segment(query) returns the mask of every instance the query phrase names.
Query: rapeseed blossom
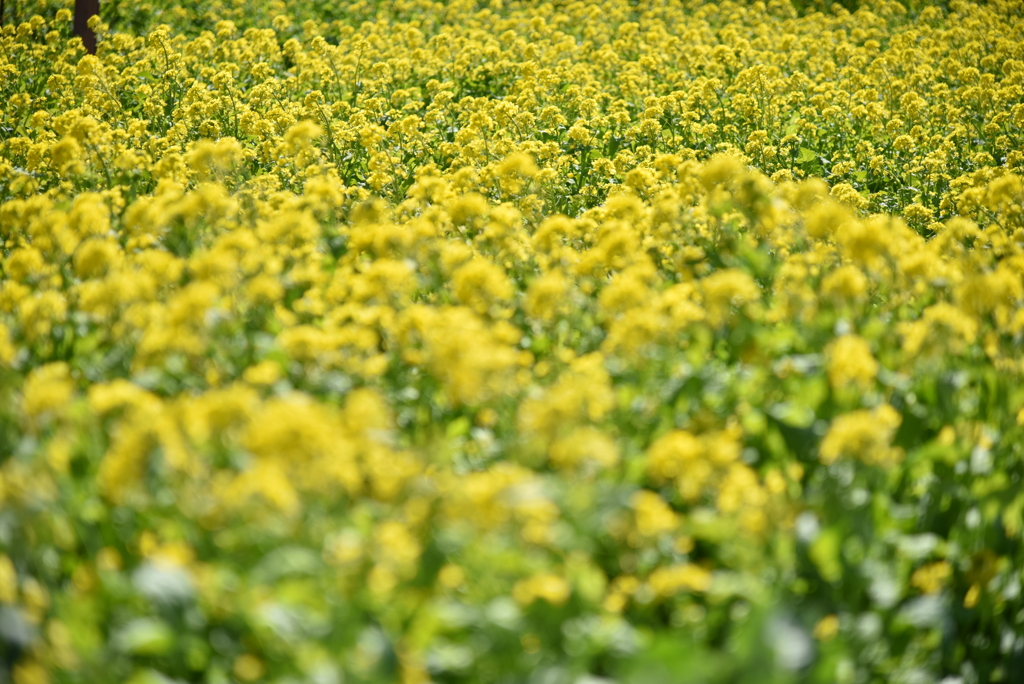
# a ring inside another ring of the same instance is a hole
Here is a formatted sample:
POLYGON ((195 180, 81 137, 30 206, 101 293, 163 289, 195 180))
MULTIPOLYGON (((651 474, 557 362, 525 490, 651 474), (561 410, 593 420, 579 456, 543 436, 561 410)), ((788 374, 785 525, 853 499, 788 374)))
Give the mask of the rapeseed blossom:
POLYGON ((702 3, 308 2, 104 3, 97 55, 85 54, 63 0, 26 0, 0 27, 0 468, 0 679, 22 684, 101 681, 436 682, 643 680, 653 671, 717 681, 1014 681, 1020 678, 1021 562, 1024 335, 1024 31, 1020 2, 908 4, 702 3), (781 633, 800 646, 799 663, 771 637, 781 633))

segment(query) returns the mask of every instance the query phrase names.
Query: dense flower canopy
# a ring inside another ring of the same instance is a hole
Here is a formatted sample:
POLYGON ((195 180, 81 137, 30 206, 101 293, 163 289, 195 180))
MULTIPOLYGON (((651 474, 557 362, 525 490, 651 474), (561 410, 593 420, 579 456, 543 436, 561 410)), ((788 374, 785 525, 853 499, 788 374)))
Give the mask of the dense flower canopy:
POLYGON ((95 57, 71 33, 71 2, 25 0, 0 30, 0 569, 0 682, 551 682, 980 682, 1024 679, 1024 543, 1024 6, 1018 2, 919 4, 877 0, 852 8, 765 3, 366 1, 103 3, 95 57))

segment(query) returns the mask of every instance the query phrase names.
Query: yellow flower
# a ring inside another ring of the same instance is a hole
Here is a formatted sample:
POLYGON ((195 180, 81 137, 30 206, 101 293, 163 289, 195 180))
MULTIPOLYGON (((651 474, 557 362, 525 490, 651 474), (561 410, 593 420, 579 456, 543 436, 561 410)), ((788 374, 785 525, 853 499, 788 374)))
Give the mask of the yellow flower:
POLYGON ((925 309, 918 321, 900 323, 897 328, 904 341, 904 352, 911 357, 915 356, 929 343, 938 339, 942 340, 941 350, 943 354, 961 354, 966 347, 976 341, 979 327, 978 322, 957 306, 945 302, 941 302, 925 309))
POLYGON ((860 269, 852 265, 844 265, 830 272, 822 279, 821 290, 825 295, 842 298, 851 302, 862 298, 868 289, 868 280, 860 269))
POLYGON ((271 385, 278 381, 283 375, 281 367, 279 363, 269 360, 265 360, 247 368, 243 373, 243 377, 246 382, 257 385, 271 385))
POLYGON ((974 583, 969 588, 963 601, 963 606, 968 609, 972 609, 977 606, 981 596, 981 585, 978 583, 974 583))
POLYGON ((71 378, 69 366, 63 362, 54 362, 34 369, 27 378, 23 391, 23 409, 28 416, 35 418, 47 413, 57 413, 71 400, 75 385, 71 378))
POLYGON ((571 595, 571 587, 565 579, 557 575, 549 573, 542 573, 517 582, 513 588, 512 595, 517 602, 523 605, 528 605, 539 599, 543 600, 555 606, 563 605, 571 595))
POLYGON ((648 286, 648 282, 654 277, 654 267, 646 262, 632 266, 614 277, 611 282, 602 292, 598 300, 603 310, 612 317, 638 307, 655 296, 648 286))
POLYGON ((402 342, 402 357, 407 363, 427 366, 433 376, 440 380, 450 400, 459 404, 478 404, 492 397, 512 392, 519 381, 516 373, 525 359, 512 344, 519 339, 519 332, 509 324, 487 326, 481 317, 465 307, 450 307, 439 309, 423 306, 413 306, 403 311, 397 319, 398 337, 402 342))
POLYGON ((18 595, 18 579, 15 567, 9 556, 0 553, 0 604, 12 604, 16 602, 18 595))
POLYGON ((716 154, 708 161, 700 175, 700 179, 706 189, 709 190, 730 180, 744 171, 743 162, 735 156, 727 154, 716 154))
POLYGON ((851 185, 847 183, 840 183, 832 187, 831 195, 840 202, 859 209, 866 209, 869 203, 868 199, 863 196, 851 185))
POLYGON ((222 177, 229 172, 239 163, 243 156, 243 149, 241 145, 234 137, 224 137, 215 142, 210 140, 201 140, 196 142, 186 156, 188 164, 197 174, 200 180, 208 180, 214 178, 222 177))
POLYGON ((496 308, 508 300, 514 291, 511 283, 503 270, 484 258, 475 257, 455 271, 452 277, 452 289, 457 299, 477 313, 483 315, 498 313, 496 308))
POLYGON ((232 668, 233 674, 240 680, 244 682, 251 682, 259 680, 264 676, 266 669, 265 665, 261 659, 250 653, 245 653, 237 657, 234 661, 232 668))
POLYGON ((870 388, 879 370, 879 365, 872 354, 869 343, 859 336, 848 334, 840 337, 835 340, 826 348, 827 370, 830 382, 834 388, 840 388, 854 384, 865 390, 870 388))
POLYGON ((657 596, 665 598, 673 596, 682 591, 701 593, 706 592, 711 588, 713 577, 709 571, 697 565, 686 563, 656 568, 646 580, 657 596))
POLYGON ((106 236, 111 227, 110 216, 110 209, 100 194, 88 192, 79 194, 74 198, 71 210, 67 216, 67 223, 72 233, 80 239, 92 236, 106 236))
POLYGON ((839 618, 833 613, 822 618, 815 626, 813 632, 813 636, 820 641, 827 641, 832 639, 838 634, 840 626, 839 618))
POLYGON ((447 564, 441 568, 438 574, 438 580, 445 588, 454 589, 461 587, 465 581, 465 573, 462 568, 457 565, 451 564, 447 564))
POLYGON ((709 320, 713 325, 718 326, 727 322, 732 308, 758 301, 761 296, 761 290, 752 277, 747 273, 738 269, 724 269, 715 272, 701 280, 701 284, 709 320))
POLYGON ((422 546, 418 539, 412 535, 408 528, 398 521, 385 521, 377 526, 374 532, 375 548, 378 557, 400 576, 408 577, 414 574, 416 569, 415 565, 422 552, 422 546))
POLYGON ((0 322, 0 363, 7 364, 12 363, 17 352, 17 348, 12 341, 9 328, 0 322))
POLYGON ((497 174, 503 190, 511 194, 519 194, 525 186, 525 179, 530 179, 537 175, 539 169, 529 154, 518 152, 505 158, 497 167, 497 174))
POLYGON ((615 398, 611 388, 611 380, 604 366, 604 357, 597 352, 571 361, 569 370, 565 372, 545 391, 525 399, 520 405, 517 417, 518 428, 526 433, 552 437, 569 427, 585 421, 599 421, 615 406, 615 398))
MULTIPOLYGON (((310 3, 215 1, 204 15, 181 3, 120 4, 130 12, 114 31, 94 17, 101 50, 92 56, 67 39, 71 10, 31 16, 32 8, 71 3, 31 0, 23 20, 0 31, 0 131, 0 425, 19 454, 0 454, 0 504, 24 532, 0 554, 0 604, 40 633, 4 671, 17 684, 74 676, 87 655, 101 668, 117 596, 92 626, 57 596, 50 574, 15 576, 57 548, 63 568, 76 543, 72 512, 101 527, 135 511, 146 525, 70 569, 69 597, 88 598, 144 561, 188 567, 212 622, 309 614, 311 639, 269 652, 263 624, 221 664, 183 635, 185 665, 197 676, 220 667, 236 682, 258 682, 291 672, 331 680, 338 658, 314 638, 325 613, 318 590, 363 608, 345 664, 357 680, 427 681, 427 661, 471 681, 494 676, 471 657, 459 611, 521 627, 522 668, 557 657, 534 620, 602 601, 607 614, 563 626, 570 652, 579 626, 622 636, 631 620, 654 612, 700 638, 710 604, 728 605, 779 554, 810 534, 809 559, 830 582, 861 550, 795 513, 820 504, 822 477, 804 468, 766 415, 827 429, 818 447, 820 466, 838 476, 853 462, 888 467, 900 463, 898 399, 939 433, 931 444, 940 460, 976 446, 968 471, 987 469, 986 450, 1019 435, 1017 386, 1024 371, 1024 202, 1019 1, 946 3, 911 11, 894 2, 872 2, 860 10, 798 13, 787 3, 644 3, 509 3, 347 3, 341 21, 310 3), (599 526, 601 553, 619 575, 609 583, 588 556, 587 519, 599 526), (324 569, 278 546, 321 538, 324 569), (953 410, 935 411, 934 383, 954 385, 953 410), (224 566, 268 553, 258 568, 224 566), (915 394, 892 388, 912 376, 915 394), (94 479, 77 471, 98 459, 94 479)), ((948 557, 911 566, 912 592, 944 593, 968 559, 940 543, 948 557)), ((924 457, 903 486, 890 470, 893 505, 914 504, 931 480, 972 476, 924 457)), ((969 492, 986 518, 1000 513, 1010 536, 1019 525, 1019 501, 992 512, 1000 477, 974 477, 969 492)), ((979 607, 992 577, 968 572, 965 607, 979 607)), ((842 602, 813 629, 818 640, 838 639, 842 602)), ((920 663, 935 661, 926 638, 911 644, 920 663)))
POLYGON ((635 513, 637 530, 643 537, 654 537, 667 532, 675 531, 679 526, 680 518, 665 502, 658 494, 648 490, 640 490, 631 497, 630 504, 635 513))
POLYGON ((88 389, 87 395, 90 408, 96 413, 102 415, 119 408, 128 407, 140 407, 155 408, 159 403, 159 399, 154 395, 129 381, 122 379, 117 379, 107 383, 92 384, 88 389))
POLYGON ((87 240, 80 244, 74 255, 74 261, 75 273, 81 278, 91 278, 104 275, 109 269, 117 265, 122 254, 120 246, 117 241, 109 238, 87 240))
POLYGON ((13 669, 13 684, 50 684, 51 678, 46 668, 40 663, 33 660, 29 660, 16 664, 13 669))
POLYGON ((902 416, 891 405, 883 404, 872 410, 858 410, 839 416, 833 421, 820 445, 819 458, 823 463, 830 464, 841 458, 855 458, 871 465, 890 467, 897 464, 902 458, 902 449, 891 447, 891 441, 902 420, 902 416))
POLYGON ((468 193, 460 197, 447 205, 449 213, 454 224, 460 226, 466 226, 473 218, 486 216, 489 212, 491 208, 485 197, 477 193, 468 193))
POLYGON ((677 430, 671 432, 655 441, 648 450, 646 459, 648 475, 657 483, 685 475, 690 476, 695 475, 693 467, 700 460, 704 458, 704 445, 698 438, 686 431, 677 430))
MULTIPOLYGON (((806 231, 810 236, 820 240, 828 238, 837 232, 840 227, 854 220, 853 214, 846 206, 834 201, 823 201, 816 204, 806 213, 804 218, 806 231)), ((798 202, 809 202, 809 197, 813 195, 809 191, 804 194, 798 196, 798 202)))
POLYGON ((28 282, 38 280, 46 274, 47 266, 45 259, 40 251, 31 247, 13 249, 11 254, 3 263, 4 273, 18 282, 28 282))
POLYGON ((533 318, 550 323, 558 315, 568 313, 570 304, 568 296, 571 284, 567 277, 559 270, 554 270, 545 273, 531 282, 527 290, 526 299, 523 305, 525 313, 533 318))
POLYGON ((264 472, 269 476, 271 469, 280 468, 291 476, 283 479, 314 491, 328 490, 337 485, 350 492, 358 492, 362 484, 362 476, 356 462, 356 454, 337 417, 327 408, 313 402, 308 396, 296 393, 272 398, 255 410, 241 440, 248 450, 270 468, 264 472))
POLYGON ((896 236, 906 228, 902 221, 883 216, 875 216, 864 220, 850 220, 840 225, 836 233, 836 239, 846 256, 858 264, 870 268, 877 267, 879 260, 894 253, 896 236))
POLYGON ((609 468, 615 466, 619 459, 619 451, 617 445, 609 436, 593 427, 586 426, 576 428, 566 436, 555 441, 550 447, 549 454, 552 464, 560 468, 574 468, 591 464, 595 465, 601 468, 609 468))
POLYGON ((308 120, 304 120, 295 124, 288 128, 283 137, 284 141, 291 151, 294 153, 306 148, 317 138, 323 135, 323 130, 320 126, 313 122, 308 120))
POLYGON ((84 166, 81 160, 83 151, 77 140, 73 137, 68 136, 63 138, 50 148, 51 161, 56 170, 62 175, 68 176, 82 173, 84 166))
POLYGON ((926 594, 933 594, 938 592, 944 587, 948 580, 952 575, 952 565, 947 561, 939 561, 922 566, 915 570, 911 577, 910 581, 911 585, 926 594))

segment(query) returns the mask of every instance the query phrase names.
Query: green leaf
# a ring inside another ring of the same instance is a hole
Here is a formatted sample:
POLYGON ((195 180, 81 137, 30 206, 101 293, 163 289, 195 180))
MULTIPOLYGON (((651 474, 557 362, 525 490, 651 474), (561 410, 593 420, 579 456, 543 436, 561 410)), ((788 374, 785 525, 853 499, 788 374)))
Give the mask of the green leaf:
POLYGON ((283 577, 298 575, 312 575, 323 565, 319 554, 309 549, 297 546, 286 546, 277 549, 266 555, 253 570, 251 576, 254 581, 262 583, 271 583, 283 577))
POLYGON ((451 421, 446 428, 446 437, 450 439, 465 435, 469 432, 471 425, 470 419, 466 416, 462 416, 451 421))
POLYGON ((162 655, 167 653, 174 647, 175 635, 171 627, 161 620, 147 617, 134 620, 126 625, 116 636, 114 641, 117 647, 124 652, 136 655, 162 655))
POLYGON ((812 543, 809 549, 809 556, 816 566, 823 579, 829 582, 835 582, 842 577, 842 564, 840 558, 840 553, 842 542, 842 536, 837 528, 829 528, 821 533, 812 543))
POLYGON ((797 163, 803 164, 808 163, 817 159, 817 154, 813 151, 804 147, 800 147, 797 159, 797 163))

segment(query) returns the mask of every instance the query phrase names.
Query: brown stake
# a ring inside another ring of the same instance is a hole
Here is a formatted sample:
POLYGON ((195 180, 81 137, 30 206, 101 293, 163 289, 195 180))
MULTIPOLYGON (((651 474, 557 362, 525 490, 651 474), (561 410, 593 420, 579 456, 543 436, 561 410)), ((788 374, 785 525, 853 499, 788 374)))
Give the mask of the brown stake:
POLYGON ((88 26, 88 19, 94 15, 99 15, 99 0, 76 0, 73 27, 75 35, 81 38, 86 49, 91 54, 96 54, 96 39, 95 34, 88 26))

